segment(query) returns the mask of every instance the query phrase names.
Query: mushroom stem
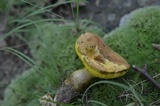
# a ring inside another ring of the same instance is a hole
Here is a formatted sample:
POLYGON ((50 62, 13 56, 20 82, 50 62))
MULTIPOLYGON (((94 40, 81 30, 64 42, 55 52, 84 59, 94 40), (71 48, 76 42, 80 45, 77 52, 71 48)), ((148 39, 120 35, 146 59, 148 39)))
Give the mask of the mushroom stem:
POLYGON ((82 68, 84 69, 80 69, 72 73, 69 78, 65 80, 60 88, 57 93, 55 97, 54 96, 54 100, 55 102, 68 103, 70 102, 72 98, 76 97, 83 88, 87 86, 91 79, 95 77, 89 72, 88 72, 86 68, 82 68))

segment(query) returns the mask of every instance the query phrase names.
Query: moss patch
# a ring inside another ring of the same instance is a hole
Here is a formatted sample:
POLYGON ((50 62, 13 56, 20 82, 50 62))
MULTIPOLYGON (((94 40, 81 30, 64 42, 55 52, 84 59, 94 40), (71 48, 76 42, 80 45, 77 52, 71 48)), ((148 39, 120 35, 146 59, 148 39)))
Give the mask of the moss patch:
MULTIPOLYGON (((55 90, 58 89, 64 79, 65 79, 74 71, 83 67, 83 65, 79 59, 75 52, 75 42, 78 36, 73 32, 74 28, 74 24, 66 25, 60 25, 53 23, 40 23, 42 24, 37 24, 36 27, 34 25, 29 28, 30 32, 27 39, 33 56, 38 65, 35 65, 35 67, 41 67, 39 68, 34 68, 24 73, 20 76, 19 76, 14 80, 10 84, 5 92, 5 98, 3 106, 32 106, 36 106, 41 104, 38 104, 38 99, 42 96, 48 92, 50 92, 54 95, 55 94, 55 90), (13 95, 15 96, 10 96, 13 95), (21 100, 24 99, 26 100, 21 100), (10 102, 7 101, 9 100, 10 102)), ((83 31, 88 31, 93 32, 99 34, 103 32, 102 30, 97 27, 86 27, 88 28, 83 31)), ((84 32, 79 32, 82 33, 84 32)))
MULTIPOLYGON (((153 42, 154 43, 160 43, 160 7, 148 7, 143 9, 139 9, 133 12, 129 21, 124 27, 118 28, 110 33, 104 37, 105 41, 109 44, 109 46, 119 53, 129 62, 131 66, 134 65, 138 65, 136 66, 143 67, 145 63, 146 64, 148 65, 148 73, 152 76, 154 76, 160 73, 160 51, 159 51, 152 47, 153 42)), ((136 91, 141 92, 142 92, 142 97, 144 97, 144 104, 148 104, 156 100, 156 99, 160 93, 158 89, 153 86, 152 84, 147 82, 143 83, 138 86, 135 86, 136 91)), ((131 67, 128 72, 123 78, 129 82, 130 81, 134 82, 136 84, 145 79, 141 76, 131 67)), ((156 77, 157 82, 160 82, 160 77, 156 77)))

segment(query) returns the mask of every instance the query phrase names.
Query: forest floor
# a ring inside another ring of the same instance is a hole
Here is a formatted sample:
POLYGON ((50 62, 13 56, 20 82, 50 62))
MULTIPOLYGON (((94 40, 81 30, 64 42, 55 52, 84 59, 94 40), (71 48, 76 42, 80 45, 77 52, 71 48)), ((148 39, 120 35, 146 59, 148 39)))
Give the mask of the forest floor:
MULTIPOLYGON (((129 13, 134 10, 142 7, 154 5, 160 5, 160 1, 158 0, 88 0, 89 2, 90 3, 82 4, 80 6, 79 19, 90 19, 101 25, 106 31, 110 31, 114 29, 119 26, 119 22, 122 16, 129 13)), ((30 67, 22 60, 16 56, 11 53, 3 51, 0 51, 0 101, 3 101, 4 91, 7 86, 11 81, 13 79, 24 71, 30 67)), ((25 54, 31 57, 30 51, 27 45, 22 41, 15 36, 13 35, 0 42, 0 48, 6 47, 10 47, 15 48, 25 54)), ((70 5, 63 5, 53 9, 53 11, 67 19, 71 20, 73 19, 70 5)), ((7 20, 10 14, 9 15, 2 12, 0 14, 0 37, 7 33, 7 20)), ((56 3, 59 1, 57 0, 48 0, 47 5, 51 4, 56 3)))

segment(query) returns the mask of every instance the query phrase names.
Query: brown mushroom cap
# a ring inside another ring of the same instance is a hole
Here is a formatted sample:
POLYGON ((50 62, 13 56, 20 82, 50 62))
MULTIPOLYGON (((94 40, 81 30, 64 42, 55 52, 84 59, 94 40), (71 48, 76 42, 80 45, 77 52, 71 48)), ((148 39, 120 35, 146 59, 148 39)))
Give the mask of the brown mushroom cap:
POLYGON ((82 34, 78 39, 76 43, 76 51, 78 55, 84 64, 87 70, 91 72, 94 76, 101 78, 108 79, 115 78, 124 75, 127 71, 127 70, 130 66, 126 60, 118 54, 112 50, 109 46, 107 46, 101 38, 96 35, 92 33, 84 33, 86 34, 82 34))

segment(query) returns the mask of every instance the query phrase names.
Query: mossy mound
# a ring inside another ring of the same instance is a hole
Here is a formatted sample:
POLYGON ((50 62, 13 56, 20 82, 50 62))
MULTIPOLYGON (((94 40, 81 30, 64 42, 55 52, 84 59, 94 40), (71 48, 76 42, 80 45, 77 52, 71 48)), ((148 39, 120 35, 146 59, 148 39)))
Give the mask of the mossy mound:
MULTIPOLYGON (((5 93, 5 102, 3 106, 32 106, 34 105, 29 103, 35 103, 36 106, 38 102, 38 97, 42 96, 48 91, 54 94, 56 89, 60 86, 61 81, 71 74, 75 70, 79 69, 83 67, 82 63, 79 59, 75 52, 74 47, 75 42, 78 36, 77 36, 72 32, 73 27, 63 25, 59 25, 51 23, 45 24, 39 24, 37 29, 32 27, 30 40, 34 41, 29 44, 33 55, 41 68, 41 69, 30 69, 33 71, 27 73, 35 73, 38 71, 39 74, 30 74, 27 78, 25 73, 10 84, 5 93), (42 88, 41 90, 37 89, 36 85, 40 86, 37 88, 42 88), (23 92, 19 93, 19 88, 23 92), (23 97, 23 100, 20 100, 20 97, 23 97), (23 83, 23 86, 19 85, 23 83), (33 94, 35 96, 29 96, 33 94)), ((122 27, 116 29, 104 37, 105 42, 113 49, 120 54, 132 65, 134 64, 138 66, 143 67, 144 63, 148 65, 148 71, 151 76, 154 76, 160 73, 160 52, 152 47, 152 43, 160 43, 160 7, 146 7, 148 8, 139 9, 133 12, 130 19, 126 25, 122 27)), ((131 93, 122 94, 125 92, 125 89, 111 85, 106 84, 102 84, 92 87, 88 95, 89 95, 86 99, 99 101, 108 105, 118 106, 122 106, 133 102, 136 103, 137 101, 131 93)), ((127 85, 133 86, 136 91, 142 96, 143 100, 140 100, 146 105, 151 104, 159 98, 160 91, 153 86, 149 82, 144 82, 135 87, 135 85, 144 80, 139 73, 135 72, 131 67, 127 74, 122 78, 113 79, 115 81, 127 85)), ((82 32, 89 31, 98 34, 102 35, 100 28, 96 28, 91 30, 85 30, 82 32)), ((76 106, 81 104, 81 100, 77 97, 77 101, 73 101, 76 106)), ((94 103, 89 105, 96 106, 100 106, 94 103)), ((159 83, 160 79, 156 78, 159 83)), ((94 82, 96 81, 100 79, 95 79, 94 82)))
POLYGON ((46 91, 47 89, 49 90, 47 86, 48 81, 47 80, 46 78, 39 74, 36 70, 37 69, 32 69, 30 70, 26 70, 22 75, 17 77, 16 79, 11 82, 11 83, 5 91, 5 95, 4 102, 2 105, 3 106, 39 106, 38 100, 41 95, 43 95, 40 93, 43 93, 44 89, 45 88, 42 88, 44 87, 46 87, 46 91), (41 85, 42 85, 44 86, 42 87, 41 85), (28 101, 29 100, 31 101, 28 101))
MULTIPOLYGON (((151 76, 155 76, 160 73, 160 51, 152 47, 152 43, 159 44, 160 42, 160 7, 156 6, 158 7, 150 7, 139 9, 131 13, 131 17, 126 25, 122 27, 116 29, 110 33, 105 36, 104 39, 110 47, 114 49, 115 51, 119 53, 129 62, 131 66, 136 65, 142 68, 143 68, 144 64, 148 66, 147 70, 148 72, 151 76)), ((145 83, 138 84, 140 85, 134 87, 136 91, 141 92, 143 93, 141 95, 144 99, 143 103, 147 105, 154 101, 156 101, 159 97, 160 91, 156 88, 150 83, 149 82, 145 82, 145 83)), ((145 79, 137 72, 132 69, 134 68, 131 67, 128 72, 123 78, 128 81, 133 82, 129 84, 131 84, 135 85, 145 79)), ((157 77, 155 81, 160 82, 160 77, 157 77)))
MULTIPOLYGON (((139 9, 131 14, 131 17, 126 25, 113 31, 104 37, 105 41, 116 51, 126 58, 131 65, 137 65, 141 67, 143 67, 144 64, 147 64, 149 73, 150 73, 153 77, 154 73, 159 73, 160 71, 159 58, 160 60, 160 51, 159 51, 152 47, 152 44, 156 44, 160 43, 160 7, 147 7, 149 8, 139 9)), ((130 70, 128 74, 130 75, 133 74, 131 78, 135 78, 133 73, 136 73, 132 70, 130 70)))
MULTIPOLYGON (((108 34, 105 35, 103 39, 104 39, 107 44, 115 51, 122 55, 130 64, 132 67, 132 65, 136 65, 143 68, 144 64, 147 64, 148 68, 147 69, 148 73, 152 76, 157 76, 160 72, 160 51, 152 47, 152 43, 159 44, 160 42, 160 7, 156 6, 158 7, 149 7, 136 10, 130 14, 130 17, 128 21, 125 25, 114 30, 108 34)), ((125 83, 130 85, 140 94, 142 98, 141 100, 144 105, 156 105, 160 103, 158 103, 154 102, 158 100, 160 93, 159 89, 155 88, 150 82, 146 81, 147 82, 141 82, 145 80, 142 76, 131 67, 126 75, 122 79, 120 78, 114 80, 118 82, 125 84, 125 83)), ((133 96, 132 97, 130 93, 122 94, 123 90, 119 87, 111 86, 110 85, 106 86, 106 84, 102 84, 100 85, 95 87, 91 89, 90 98, 91 100, 95 100, 100 101, 108 105, 119 106, 123 106, 132 102, 132 101, 136 101, 134 102, 135 104, 137 100, 135 100, 133 96)), ((155 81, 160 82, 160 77, 157 77, 155 81)), ((90 104, 93 106, 97 106, 98 105, 94 103, 90 104)))
MULTIPOLYGON (((6 90, 5 93, 4 103, 3 106, 36 106, 40 105, 38 101, 39 98, 48 92, 51 92, 54 96, 55 92, 59 87, 64 79, 65 79, 74 71, 83 67, 83 65, 76 54, 75 49, 75 42, 78 37, 78 36, 73 33, 74 27, 75 27, 73 23, 69 25, 60 25, 53 23, 43 23, 37 25, 36 28, 33 26, 29 29, 31 33, 28 36, 28 43, 35 61, 36 61, 35 67, 25 72, 14 80, 11 83, 6 90)), ((86 31, 90 31, 99 34, 103 32, 102 30, 97 27, 86 27, 88 28, 84 30, 86 31)))

